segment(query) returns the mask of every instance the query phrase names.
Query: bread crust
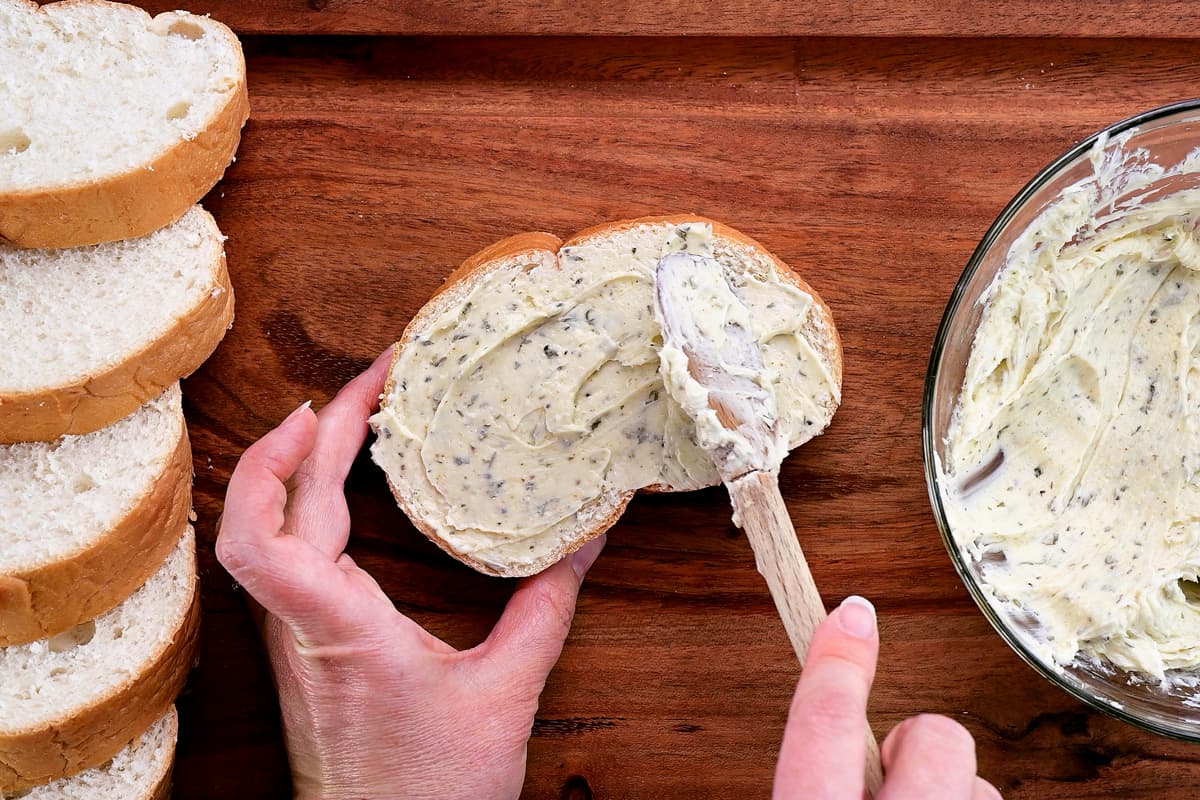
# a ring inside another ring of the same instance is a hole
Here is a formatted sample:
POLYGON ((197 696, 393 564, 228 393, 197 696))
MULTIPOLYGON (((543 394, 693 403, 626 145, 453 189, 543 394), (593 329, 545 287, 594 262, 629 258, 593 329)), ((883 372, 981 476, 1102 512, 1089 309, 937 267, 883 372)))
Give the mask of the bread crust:
POLYGON ((62 559, 24 572, 0 576, 0 646, 22 644, 53 636, 111 610, 140 587, 162 565, 187 526, 191 509, 192 455, 186 427, 167 462, 145 497, 100 540, 62 559))
MULTIPOLYGON (((172 779, 175 756, 175 749, 173 745, 164 766, 156 783, 146 796, 147 800, 170 800, 172 785, 172 779)), ((173 708, 168 712, 171 719, 168 726, 170 733, 170 739, 173 744, 178 740, 178 712, 173 708)))
POLYGON ((112 424, 123 418, 179 380, 199 368, 220 343, 234 319, 235 298, 223 251, 217 271, 217 291, 210 291, 167 331, 109 370, 69 384, 26 393, 0 393, 0 444, 33 441, 51 441, 64 435, 89 433, 112 424))
MULTIPOLYGON (((225 25, 210 19, 204 24, 213 26, 213 32, 228 39, 239 60, 238 85, 225 104, 193 139, 179 141, 149 163, 104 179, 47 188, 0 192, 0 239, 24 248, 65 248, 138 237, 164 227, 179 218, 220 180, 237 151, 242 129, 250 113, 244 58, 239 40, 225 25)), ((57 5, 122 6, 135 9, 149 20, 151 16, 133 6, 101 0, 65 0, 57 5)), ((46 13, 46 9, 30 2, 36 13, 46 13)))
POLYGON ((167 711, 182 689, 196 658, 200 614, 199 593, 195 579, 188 611, 176 634, 145 667, 140 673, 107 697, 85 709, 64 712, 63 718, 46 722, 37 728, 0 736, 0 791, 9 792, 22 790, 81 772, 104 763, 144 732, 167 711))
MULTIPOLYGON (((445 282, 409 322, 394 349, 384 396, 392 395, 395 385, 392 375, 403 348, 444 313, 448 306, 469 292, 482 277, 503 262, 523 253, 548 252, 556 259, 560 249, 643 225, 705 223, 712 226, 714 237, 732 240, 761 253, 772 262, 778 274, 812 297, 824 325, 823 335, 814 337, 840 391, 843 370, 841 341, 829 309, 822 298, 795 271, 755 240, 724 224, 704 217, 688 214, 643 217, 601 224, 576 233, 564 241, 548 233, 528 233, 515 235, 479 251, 450 273, 445 282)), ((553 551, 536 560, 504 568, 498 568, 471 555, 455 551, 416 510, 408 495, 393 483, 391 476, 385 473, 389 487, 398 504, 416 528, 447 554, 481 573, 498 577, 523 577, 540 572, 604 533, 615 524, 636 493, 631 491, 613 498, 613 508, 553 551)), ((656 484, 638 490, 649 493, 678 491, 672 487, 656 484)))
POLYGON ((151 800, 170 800, 172 788, 172 783, 174 760, 174 755, 172 754, 167 771, 163 774, 152 791, 147 797, 151 800))
POLYGON ((448 275, 443 284, 430 299, 432 300, 462 282, 486 273, 493 262, 506 260, 525 253, 538 252, 547 252, 555 256, 562 245, 562 241, 555 235, 543 232, 528 232, 510 236, 484 248, 470 257, 448 275))

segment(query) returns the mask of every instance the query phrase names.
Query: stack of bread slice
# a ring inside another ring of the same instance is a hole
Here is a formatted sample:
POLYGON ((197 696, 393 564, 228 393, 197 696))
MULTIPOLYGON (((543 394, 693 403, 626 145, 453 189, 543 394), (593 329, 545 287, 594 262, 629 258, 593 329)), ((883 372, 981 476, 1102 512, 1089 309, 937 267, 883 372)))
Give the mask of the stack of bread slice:
POLYGON ((173 705, 195 660, 199 615, 195 538, 191 525, 192 458, 178 381, 204 363, 233 321, 233 294, 225 264, 223 238, 212 217, 196 203, 215 185, 234 156, 248 112, 244 60, 237 38, 222 24, 180 11, 152 17, 132 6, 95 0, 75 0, 41 7, 27 0, 0 0, 0 413, 0 797, 133 800, 167 797, 178 722, 173 705))

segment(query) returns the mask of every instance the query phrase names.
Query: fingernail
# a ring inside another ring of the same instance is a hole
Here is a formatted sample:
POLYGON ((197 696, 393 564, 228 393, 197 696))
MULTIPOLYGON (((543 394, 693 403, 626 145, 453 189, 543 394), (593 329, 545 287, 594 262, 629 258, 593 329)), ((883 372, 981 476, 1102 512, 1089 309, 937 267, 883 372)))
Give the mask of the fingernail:
POLYGON ((582 579, 597 558, 606 543, 606 535, 602 535, 589 541, 573 554, 571 563, 573 570, 578 578, 582 579))
POLYGON ((837 612, 837 621, 842 630, 855 638, 864 639, 870 639, 876 631, 876 614, 874 606, 866 599, 860 596, 854 595, 844 599, 837 612))
POLYGON ((285 418, 284 423, 295 417, 311 406, 312 400, 308 400, 298 407, 285 418))

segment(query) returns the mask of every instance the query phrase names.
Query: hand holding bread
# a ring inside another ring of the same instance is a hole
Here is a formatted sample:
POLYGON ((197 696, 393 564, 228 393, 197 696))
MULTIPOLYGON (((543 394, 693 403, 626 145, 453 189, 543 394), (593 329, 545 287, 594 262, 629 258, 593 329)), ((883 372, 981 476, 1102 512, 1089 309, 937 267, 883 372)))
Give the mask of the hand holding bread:
MULTIPOLYGON (((603 545, 604 535, 519 586, 490 636, 479 646, 459 653, 398 612, 377 584, 343 552, 351 525, 341 485, 366 436, 366 422, 384 382, 391 354, 387 352, 316 415, 304 405, 244 453, 231 481, 217 546, 218 558, 252 596, 277 682, 297 798, 413 797, 418 798, 518 798, 521 790, 526 747, 545 680, 558 657, 569 628, 580 583, 603 545)), ((860 797, 862 793, 866 752, 866 705, 879 648, 873 606, 856 597, 834 611, 817 629, 789 717, 775 780, 775 799, 860 797)), ((944 717, 925 715, 908 719, 893 730, 883 747, 888 797, 997 800, 996 789, 976 775, 973 742, 963 727, 944 717)))
POLYGON ((525 751, 543 684, 562 650, 582 578, 603 544, 602 538, 519 586, 487 641, 460 653, 397 611, 375 581, 344 553, 351 526, 342 484, 367 434, 367 417, 375 407, 392 356, 388 351, 316 415, 304 405, 244 453, 231 478, 217 545, 218 559, 261 607, 260 625, 277 683, 296 796, 329 800, 376 797, 516 799, 525 773, 525 751))
MULTIPOLYGON (((823 432, 841 399, 841 349, 828 307, 782 262, 739 232, 698 217, 657 217, 598 226, 562 242, 546 233, 515 236, 469 259, 412 322, 392 357, 385 355, 317 414, 303 406, 245 453, 231 479, 216 555, 251 596, 278 686, 296 797, 516 798, 521 794, 527 745, 541 692, 566 638, 580 584, 620 514, 637 492, 686 491, 716 484, 718 473, 658 370, 659 337, 647 292, 647 268, 668 251, 714 258, 751 308, 764 388, 778 407, 782 453, 823 432), (419 529, 455 558, 486 574, 524 578, 486 642, 460 653, 397 611, 379 585, 345 553, 351 523, 342 486, 382 389, 374 452, 401 506, 419 529)), ((15 334, 0 373, 0 492, 9 516, 0 522, 0 794, 50 800, 102 796, 123 800, 166 800, 177 721, 172 707, 196 654, 199 597, 190 505, 190 451, 175 384, 208 357, 231 322, 234 303, 219 230, 196 202, 218 181, 233 157, 248 110, 245 68, 237 38, 220 23, 182 11, 150 16, 131 6, 88 0, 41 5, 25 0, 0 0, 0 331, 15 334), (135 423, 157 415, 171 424, 138 434, 135 423)), ((983 797, 969 746, 918 738, 931 726, 909 725, 892 739, 893 796, 983 797), (921 784, 930 752, 945 755, 940 784, 921 784)), ((843 789, 857 794, 863 714, 874 652, 862 635, 858 692, 829 695, 849 705, 816 721, 846 723, 829 761, 851 764, 843 789)), ((805 703, 798 702, 801 735, 789 727, 776 795, 817 796, 828 775, 806 785, 827 730, 804 723, 805 703)), ((797 698, 810 700, 837 642, 825 635, 797 698)))

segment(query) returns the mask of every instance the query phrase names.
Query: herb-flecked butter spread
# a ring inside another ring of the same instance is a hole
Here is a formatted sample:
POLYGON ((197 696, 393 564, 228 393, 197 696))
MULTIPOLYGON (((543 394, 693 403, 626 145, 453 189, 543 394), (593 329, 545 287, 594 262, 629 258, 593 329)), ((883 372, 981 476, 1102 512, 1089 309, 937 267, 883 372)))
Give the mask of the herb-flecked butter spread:
POLYGON ((1144 194, 1152 183, 1196 172, 1196 155, 1168 170, 1100 143, 1093 155, 1096 175, 1067 190, 1016 239, 990 292, 974 341, 939 480, 948 522, 960 547, 981 566, 984 589, 1011 610, 1037 619, 1036 649, 1050 664, 1066 665, 1078 658, 1105 660, 1122 669, 1170 681, 1169 671, 1200 667, 1200 605, 1191 594, 1200 566, 1200 217, 1200 190, 1144 194))
MULTIPOLYGON (((658 370, 661 333, 653 309, 653 273, 661 255, 677 251, 713 256, 729 265, 740 257, 705 224, 645 224, 562 248, 557 255, 541 251, 485 272, 403 347, 391 372, 392 390, 371 422, 379 435, 372 448, 373 459, 391 475, 402 475, 410 506, 452 549, 488 564, 532 563, 554 551, 572 530, 623 506, 631 491, 655 485, 682 491, 718 483, 711 457, 695 442, 695 425, 666 392, 658 370)), ((840 388, 802 332, 814 299, 761 263, 751 271, 729 270, 741 297, 748 306, 788 443, 795 447, 825 429, 840 388)))

